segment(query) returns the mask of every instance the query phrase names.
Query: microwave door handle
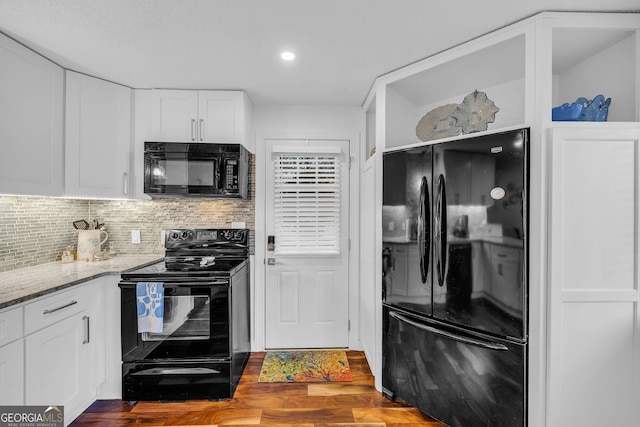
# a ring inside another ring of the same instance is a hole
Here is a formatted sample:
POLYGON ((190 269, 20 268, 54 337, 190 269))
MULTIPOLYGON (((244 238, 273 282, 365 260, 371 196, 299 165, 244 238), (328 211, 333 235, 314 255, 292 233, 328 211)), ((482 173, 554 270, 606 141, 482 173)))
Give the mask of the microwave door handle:
POLYGON ((222 168, 224 164, 224 160, 220 159, 218 159, 213 162, 215 162, 214 173, 214 186, 216 189, 220 189, 222 185, 221 182, 221 168, 222 168))

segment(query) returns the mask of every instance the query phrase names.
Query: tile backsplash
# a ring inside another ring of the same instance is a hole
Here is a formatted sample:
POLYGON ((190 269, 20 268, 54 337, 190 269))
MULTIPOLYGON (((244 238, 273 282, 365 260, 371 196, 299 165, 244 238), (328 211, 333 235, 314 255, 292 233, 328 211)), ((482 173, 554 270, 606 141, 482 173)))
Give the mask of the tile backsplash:
POLYGON ((77 232, 71 222, 82 219, 91 220, 96 219, 103 224, 110 237, 102 248, 122 254, 164 254, 164 248, 161 242, 161 231, 173 228, 229 228, 233 222, 245 222, 250 232, 250 250, 253 254, 255 222, 255 182, 253 172, 250 181, 251 198, 247 200, 223 199, 214 200, 194 199, 114 200, 94 200, 55 198, 31 196, 0 195, 0 272, 26 267, 59 260, 62 252, 67 246, 72 245, 74 250, 77 243, 77 232), (140 230, 141 244, 131 244, 131 230, 140 230))

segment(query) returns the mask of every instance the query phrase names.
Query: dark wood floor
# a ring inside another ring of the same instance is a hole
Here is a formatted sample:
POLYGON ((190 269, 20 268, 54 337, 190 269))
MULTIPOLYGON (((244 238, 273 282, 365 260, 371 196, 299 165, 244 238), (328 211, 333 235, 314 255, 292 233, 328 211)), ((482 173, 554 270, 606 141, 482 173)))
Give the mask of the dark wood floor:
POLYGON ((205 400, 196 400, 179 403, 139 402, 135 406, 119 400, 102 400, 96 402, 70 425, 76 427, 103 426, 213 426, 224 425, 247 426, 345 427, 349 426, 372 427, 440 427, 445 426, 417 410, 404 404, 389 401, 375 390, 373 377, 362 352, 347 351, 353 382, 331 383, 258 383, 257 378, 266 353, 252 353, 233 399, 221 402, 212 402, 205 400))

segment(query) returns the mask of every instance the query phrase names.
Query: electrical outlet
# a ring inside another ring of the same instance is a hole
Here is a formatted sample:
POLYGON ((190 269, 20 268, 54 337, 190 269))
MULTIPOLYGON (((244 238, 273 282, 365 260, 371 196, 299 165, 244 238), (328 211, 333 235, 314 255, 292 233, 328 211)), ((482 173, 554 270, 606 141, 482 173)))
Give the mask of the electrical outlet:
POLYGON ((141 237, 140 230, 131 230, 131 242, 134 244, 140 244, 141 242, 141 237))

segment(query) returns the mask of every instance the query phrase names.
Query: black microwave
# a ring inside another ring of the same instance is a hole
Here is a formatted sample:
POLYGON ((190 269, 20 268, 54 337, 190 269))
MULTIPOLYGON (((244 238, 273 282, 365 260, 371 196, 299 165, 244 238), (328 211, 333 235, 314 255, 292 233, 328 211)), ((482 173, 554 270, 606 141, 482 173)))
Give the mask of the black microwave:
POLYGON ((152 197, 189 197, 212 198, 249 198, 249 191, 248 173, 249 167, 249 153, 241 144, 190 143, 164 142, 145 142, 144 153, 144 193, 152 197))

